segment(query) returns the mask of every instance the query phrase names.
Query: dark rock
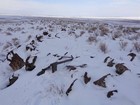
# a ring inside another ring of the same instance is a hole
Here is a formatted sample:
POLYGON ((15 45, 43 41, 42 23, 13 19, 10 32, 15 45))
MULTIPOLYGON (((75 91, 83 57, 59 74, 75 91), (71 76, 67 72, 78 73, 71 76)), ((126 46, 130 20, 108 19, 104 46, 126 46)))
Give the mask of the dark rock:
POLYGON ((127 70, 130 70, 128 68, 121 63, 119 63, 115 65, 116 71, 117 74, 121 75, 122 74, 127 70))
POLYGON ((114 92, 118 93, 118 91, 116 90, 111 90, 113 91, 109 91, 107 94, 107 96, 109 99, 112 95, 113 97, 114 92))
POLYGON ((43 36, 39 35, 41 36, 37 36, 36 34, 36 38, 38 42, 42 42, 42 40, 43 36))
POLYGON ((66 31, 66 29, 64 28, 62 28, 61 31, 66 31))
POLYGON ((133 61, 136 56, 136 54, 134 53, 130 53, 127 55, 131 57, 130 61, 133 61))
POLYGON ((35 41, 33 39, 30 44, 26 45, 26 51, 31 50, 29 51, 33 51, 36 50, 35 41))
POLYGON ((113 63, 114 59, 112 59, 112 60, 108 62, 107 66, 109 67, 113 67, 115 63, 113 63))
POLYGON ((94 58, 94 56, 90 56, 90 58, 94 58))
POLYGON ((45 70, 42 70, 36 75, 39 76, 45 73, 45 70))
POLYGON ((6 86, 8 87, 12 85, 14 82, 15 84, 15 81, 19 78, 17 77, 13 75, 12 74, 12 78, 9 78, 9 84, 6 86))
POLYGON ((91 79, 92 78, 87 76, 87 72, 85 72, 84 77, 84 83, 87 84, 91 79))
POLYGON ((47 32, 43 32, 43 35, 48 35, 50 33, 47 32))
POLYGON ((107 61, 110 57, 109 56, 104 59, 104 63, 108 62, 107 61))
POLYGON ((25 70, 27 71, 31 71, 36 67, 35 64, 37 57, 38 56, 34 56, 33 60, 30 64, 29 61, 29 60, 31 56, 27 57, 25 64, 25 70))

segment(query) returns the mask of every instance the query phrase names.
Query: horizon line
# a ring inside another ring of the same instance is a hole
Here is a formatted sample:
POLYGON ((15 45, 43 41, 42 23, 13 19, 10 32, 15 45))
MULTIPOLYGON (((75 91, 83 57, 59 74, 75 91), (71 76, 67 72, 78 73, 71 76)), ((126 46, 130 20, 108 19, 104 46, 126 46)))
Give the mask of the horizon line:
POLYGON ((0 14, 0 18, 2 15, 2 17, 6 16, 11 17, 39 17, 46 18, 44 17, 48 18, 46 17, 51 18, 75 18, 88 19, 129 19, 136 20, 140 20, 140 16, 136 17, 132 16, 133 17, 126 17, 122 16, 124 17, 118 16, 113 16, 107 17, 109 16, 105 17, 99 16, 101 17, 97 16, 93 17, 95 16, 58 16, 50 15, 46 16, 32 15, 17 15, 3 14, 4 15, 0 14))

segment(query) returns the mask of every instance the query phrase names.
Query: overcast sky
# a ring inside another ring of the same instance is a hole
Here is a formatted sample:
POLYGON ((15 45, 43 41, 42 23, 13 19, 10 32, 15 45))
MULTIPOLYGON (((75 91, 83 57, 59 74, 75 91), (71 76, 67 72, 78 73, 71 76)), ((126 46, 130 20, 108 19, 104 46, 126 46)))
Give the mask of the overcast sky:
POLYGON ((33 16, 57 16, 74 17, 140 17, 140 0, 0 0, 0 15, 14 15, 33 16))

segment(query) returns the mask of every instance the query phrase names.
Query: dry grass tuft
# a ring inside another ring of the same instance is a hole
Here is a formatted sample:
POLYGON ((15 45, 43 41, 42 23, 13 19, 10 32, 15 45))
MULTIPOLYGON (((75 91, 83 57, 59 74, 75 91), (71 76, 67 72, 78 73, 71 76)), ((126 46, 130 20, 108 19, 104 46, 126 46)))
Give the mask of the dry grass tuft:
POLYGON ((100 49, 103 53, 107 53, 108 49, 106 44, 104 43, 100 43, 99 47, 100 49))
POLYGON ((96 44, 97 40, 97 37, 95 36, 91 36, 86 40, 90 43, 95 42, 96 44))
POLYGON ((125 50, 126 46, 127 48, 128 42, 120 41, 119 43, 121 50, 125 50))
POLYGON ((134 42, 133 45, 134 49, 138 52, 140 52, 140 43, 138 42, 134 42))

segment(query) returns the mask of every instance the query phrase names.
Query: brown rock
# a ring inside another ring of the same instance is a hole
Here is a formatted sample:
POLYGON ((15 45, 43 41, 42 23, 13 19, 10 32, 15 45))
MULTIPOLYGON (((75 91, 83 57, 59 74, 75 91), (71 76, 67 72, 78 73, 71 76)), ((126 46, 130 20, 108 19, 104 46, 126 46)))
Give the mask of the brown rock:
POLYGON ((108 78, 106 77, 112 74, 108 74, 95 81, 93 83, 96 85, 106 88, 105 78, 108 78))
POLYGON ((15 71, 22 68, 24 65, 25 64, 23 59, 16 53, 15 53, 12 51, 7 54, 7 60, 10 61, 10 64, 9 64, 11 68, 15 71), (8 57, 8 56, 11 54, 13 56, 10 60, 8 57))
POLYGON ((116 71, 117 74, 121 75, 122 74, 127 70, 130 70, 128 68, 121 63, 119 63, 115 65, 116 71))
POLYGON ((87 76, 87 72, 85 72, 84 77, 84 83, 87 84, 91 79, 92 78, 87 76))

